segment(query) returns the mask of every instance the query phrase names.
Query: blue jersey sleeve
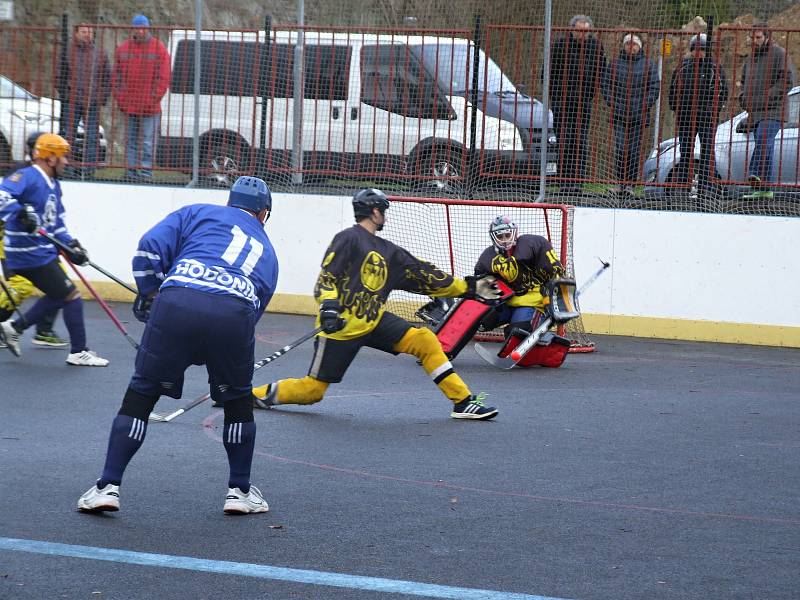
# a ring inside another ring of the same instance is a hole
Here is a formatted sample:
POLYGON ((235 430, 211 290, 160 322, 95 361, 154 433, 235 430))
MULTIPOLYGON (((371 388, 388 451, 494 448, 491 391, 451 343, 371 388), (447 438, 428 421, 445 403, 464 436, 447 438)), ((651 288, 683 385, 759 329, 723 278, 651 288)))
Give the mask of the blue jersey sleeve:
POLYGON ((158 290, 172 266, 178 252, 183 229, 185 208, 170 214, 143 235, 139 242, 137 249, 132 261, 133 274, 140 294, 150 294, 158 290))
POLYGON ((18 172, 4 179, 0 185, 0 221, 6 223, 15 219, 18 212, 22 207, 18 200, 24 190, 25 186, 22 177, 17 177, 18 172))

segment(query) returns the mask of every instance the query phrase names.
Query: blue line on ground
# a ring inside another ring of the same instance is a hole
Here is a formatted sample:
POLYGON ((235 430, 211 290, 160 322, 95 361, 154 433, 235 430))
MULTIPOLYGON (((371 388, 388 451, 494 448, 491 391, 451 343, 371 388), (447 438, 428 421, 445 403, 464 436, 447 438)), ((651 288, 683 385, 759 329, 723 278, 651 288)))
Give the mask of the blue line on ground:
POLYGON ((455 587, 381 578, 235 562, 203 559, 190 557, 128 551, 124 550, 21 539, 0 537, 0 550, 4 550, 46 555, 79 558, 129 564, 207 572, 343 588, 458 600, 564 600, 568 599, 480 589, 455 587))

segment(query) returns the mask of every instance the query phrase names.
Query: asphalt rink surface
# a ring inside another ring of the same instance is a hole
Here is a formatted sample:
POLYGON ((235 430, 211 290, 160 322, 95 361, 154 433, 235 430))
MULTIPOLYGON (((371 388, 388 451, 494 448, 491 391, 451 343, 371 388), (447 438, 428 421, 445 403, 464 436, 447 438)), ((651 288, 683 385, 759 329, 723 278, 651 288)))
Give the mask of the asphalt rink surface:
MULTIPOLYGON (((474 392, 484 391, 501 412, 493 422, 459 421, 449 418, 450 405, 412 358, 362 349, 342 383, 331 387, 321 404, 256 412, 258 430, 252 478, 270 503, 270 513, 232 518, 221 513, 227 485, 227 461, 221 441, 222 411, 205 402, 169 423, 150 423, 144 445, 128 467, 121 489, 121 511, 103 516, 78 514, 74 504, 101 472, 110 427, 133 369, 134 350, 93 301, 86 304, 89 345, 112 362, 107 368, 68 367, 65 350, 34 348, 26 331, 21 359, 0 350, 0 599, 170 599, 483 598, 501 600, 798 599, 800 581, 800 350, 596 336, 597 353, 569 356, 561 369, 498 370, 483 362, 469 345, 453 364, 474 392)), ((259 325, 256 360, 267 356, 314 327, 310 317, 267 314, 259 325)), ((309 342, 256 372, 255 384, 306 373, 314 348, 309 342)), ((161 399, 155 410, 171 410, 208 391, 203 367, 188 370, 183 400, 161 399)), ((115 304, 114 309, 137 340, 144 327, 130 317, 130 305, 115 304)))

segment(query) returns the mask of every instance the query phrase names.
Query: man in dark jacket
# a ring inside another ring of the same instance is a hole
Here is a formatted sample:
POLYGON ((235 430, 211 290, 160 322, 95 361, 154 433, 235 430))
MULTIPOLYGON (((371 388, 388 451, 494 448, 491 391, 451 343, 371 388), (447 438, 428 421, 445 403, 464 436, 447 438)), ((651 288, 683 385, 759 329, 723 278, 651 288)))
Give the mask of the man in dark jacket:
POLYGON ((601 85, 604 99, 611 110, 611 120, 615 138, 615 174, 622 187, 615 190, 632 194, 632 187, 640 178, 641 139, 644 130, 650 123, 650 110, 658 98, 660 82, 655 64, 642 52, 642 40, 637 34, 627 34, 623 39, 621 53, 604 69, 601 85))
POLYGON ((793 65, 785 50, 771 40, 771 33, 768 24, 762 22, 754 24, 750 36, 752 43, 752 55, 745 63, 741 75, 739 100, 742 108, 748 112, 746 124, 748 130, 754 132, 754 145, 748 168, 749 182, 754 191, 751 197, 772 197, 772 191, 762 189, 764 182, 775 181, 775 176, 773 166, 774 140, 786 116, 788 99, 787 94, 793 83, 793 65))
POLYGON ((132 19, 133 34, 117 48, 113 73, 112 90, 120 110, 127 118, 126 162, 127 166, 126 179, 133 181, 148 180, 152 178, 153 157, 156 151, 156 139, 159 134, 161 111, 160 101, 168 90, 171 74, 170 57, 163 43, 151 35, 149 19, 143 15, 137 15, 132 19))
POLYGON ((76 133, 79 123, 83 122, 84 135, 82 153, 82 162, 87 166, 83 171, 84 177, 91 177, 94 171, 97 155, 100 111, 107 101, 110 94, 110 69, 108 59, 104 51, 95 45, 93 27, 82 23, 76 28, 71 45, 62 52, 57 77, 57 85, 60 98, 66 107, 62 114, 61 133, 75 150, 76 133))
POLYGON ((588 31, 594 26, 591 17, 576 14, 570 21, 571 32, 553 43, 551 54, 550 83, 550 107, 553 112, 555 130, 559 146, 559 176, 563 193, 577 192, 585 175, 584 168, 586 160, 587 135, 594 99, 606 63, 606 59, 602 46, 588 31))
POLYGON ((669 90, 669 105, 675 114, 676 129, 680 146, 680 158, 672 183, 686 183, 691 182, 695 173, 698 177, 698 191, 702 196, 709 192, 709 182, 713 177, 714 143, 719 111, 728 98, 728 83, 723 70, 708 54, 709 47, 706 34, 697 34, 690 39, 690 54, 673 73, 669 90), (700 163, 695 162, 694 153, 695 138, 699 135, 700 142, 700 163))

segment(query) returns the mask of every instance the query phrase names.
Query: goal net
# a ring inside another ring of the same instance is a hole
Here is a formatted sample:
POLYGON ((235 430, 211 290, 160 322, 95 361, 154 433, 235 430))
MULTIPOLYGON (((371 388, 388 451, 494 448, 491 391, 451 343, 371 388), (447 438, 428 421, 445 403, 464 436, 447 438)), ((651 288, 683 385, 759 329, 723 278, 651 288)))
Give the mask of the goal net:
MULTIPOLYGON (((401 197, 390 197, 391 205, 386 229, 379 235, 404 247, 417 257, 431 262, 448 273, 462 277, 473 274, 478 257, 491 243, 487 228, 493 218, 500 214, 510 217, 518 227, 519 234, 536 234, 547 238, 560 258, 568 277, 575 277, 573 258, 573 207, 567 205, 521 202, 401 197)), ((430 300, 428 297, 403 291, 394 291, 388 300, 387 309, 412 322, 421 322, 415 312, 430 300)), ((592 352, 595 346, 586 335, 580 318, 568 322, 563 334, 571 341, 571 352, 592 352)), ((502 332, 498 330, 486 337, 498 341, 502 340, 502 332)))

